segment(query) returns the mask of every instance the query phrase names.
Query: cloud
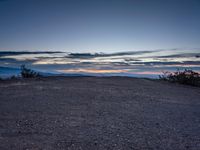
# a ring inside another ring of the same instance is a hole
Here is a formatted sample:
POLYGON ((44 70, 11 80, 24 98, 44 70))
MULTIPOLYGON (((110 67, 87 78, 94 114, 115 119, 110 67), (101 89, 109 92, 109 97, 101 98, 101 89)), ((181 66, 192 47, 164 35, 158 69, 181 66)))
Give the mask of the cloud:
POLYGON ((176 54, 172 55, 160 56, 157 57, 161 58, 174 58, 187 57, 196 57, 196 58, 200 57, 200 53, 186 53, 182 54, 176 54))
POLYGON ((175 68, 193 68, 200 71, 200 57, 194 57, 200 53, 195 53, 187 52, 181 53, 173 52, 169 53, 162 51, 156 50, 154 51, 140 51, 112 53, 111 54, 101 53, 83 53, 49 52, 0 52, 0 62, 2 67, 15 67, 19 68, 21 64, 25 64, 29 67, 35 70, 50 72, 54 72, 75 73, 79 72, 84 73, 84 72, 88 73, 107 74, 111 75, 123 74, 130 75, 136 72, 141 72, 147 74, 153 72, 159 72, 164 70, 168 70, 172 71, 177 69, 175 68))
POLYGON ((21 52, 13 51, 0 51, 0 57, 3 56, 13 56, 18 55, 29 54, 27 55, 31 54, 29 55, 34 54, 53 54, 58 53, 62 53, 64 52, 56 51, 37 51, 39 52, 35 51, 34 52, 20 51, 21 52))
POLYGON ((85 59, 89 58, 104 57, 120 56, 130 55, 143 54, 149 53, 153 53, 155 51, 128 51, 126 52, 110 53, 111 54, 101 53, 93 53, 95 54, 91 53, 69 53, 68 56, 65 57, 69 58, 80 58, 85 59))
POLYGON ((17 60, 14 58, 0 58, 0 62, 3 63, 3 62, 6 63, 19 64, 29 64, 27 63, 31 64, 35 62, 37 60, 28 60, 30 59, 24 60, 17 60))
POLYGON ((119 70, 111 69, 104 69, 106 70, 102 69, 95 69, 91 68, 83 69, 80 68, 76 69, 71 69, 61 70, 57 70, 58 72, 67 73, 85 73, 83 72, 90 73, 118 73, 127 72, 125 70, 121 70, 117 69, 119 70))

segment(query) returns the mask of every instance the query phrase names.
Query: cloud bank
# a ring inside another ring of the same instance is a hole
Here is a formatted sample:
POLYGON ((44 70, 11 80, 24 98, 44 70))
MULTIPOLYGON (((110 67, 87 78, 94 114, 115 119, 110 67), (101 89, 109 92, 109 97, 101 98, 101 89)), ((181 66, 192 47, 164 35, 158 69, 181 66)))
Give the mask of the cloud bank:
POLYGON ((0 67, 15 68, 19 68, 23 64, 24 64, 31 68, 39 71, 58 74, 62 73, 67 74, 77 73, 89 75, 116 75, 135 76, 133 75, 142 76, 155 76, 159 74, 163 71, 173 71, 177 69, 192 69, 196 71, 200 71, 200 50, 154 50, 152 51, 133 51, 105 54, 107 53, 79 53, 53 52, 10 52, 5 52, 7 51, 0 52, 0 67))

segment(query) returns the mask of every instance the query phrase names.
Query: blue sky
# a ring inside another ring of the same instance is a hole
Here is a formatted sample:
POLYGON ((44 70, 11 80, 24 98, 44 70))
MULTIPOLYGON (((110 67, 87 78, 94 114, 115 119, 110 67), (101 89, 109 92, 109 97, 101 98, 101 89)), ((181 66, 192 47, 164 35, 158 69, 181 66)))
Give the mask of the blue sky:
POLYGON ((200 0, 0 0, 0 51, 20 51, 24 50, 33 51, 49 51, 84 52, 105 52, 110 53, 112 52, 139 50, 171 49, 175 48, 186 49, 200 48, 200 0))
POLYGON ((192 69, 200 73, 200 0, 0 0, 0 76, 6 76, 19 73, 20 66, 24 64, 33 69, 40 72, 51 73, 83 74, 92 75, 116 75, 131 76, 156 77, 164 71, 175 71, 177 68, 182 69, 192 69), (61 50, 64 53, 56 53, 61 50), (46 53, 50 51, 53 53, 46 53))

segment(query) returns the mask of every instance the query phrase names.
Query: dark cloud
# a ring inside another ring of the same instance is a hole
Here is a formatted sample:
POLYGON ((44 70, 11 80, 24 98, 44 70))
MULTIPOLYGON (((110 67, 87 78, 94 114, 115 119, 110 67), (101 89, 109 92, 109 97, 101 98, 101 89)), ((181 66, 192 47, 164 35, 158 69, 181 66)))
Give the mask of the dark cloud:
POLYGON ((65 57, 69 58, 78 58, 83 59, 99 57, 108 57, 117 56, 132 55, 140 54, 151 53, 156 52, 154 51, 129 51, 125 52, 113 53, 108 54, 104 53, 93 53, 95 54, 89 53, 72 53, 68 54, 69 55, 65 57))
POLYGON ((22 64, 26 63, 24 64, 28 63, 32 63, 38 61, 36 60, 32 60, 28 59, 22 60, 18 60, 14 58, 0 58, 0 62, 14 63, 18 64, 22 64))
POLYGON ((43 51, 35 52, 37 51, 31 52, 23 51, 19 52, 13 51, 0 51, 0 57, 3 56, 10 56, 17 55, 30 54, 30 55, 33 54, 53 54, 58 53, 62 53, 64 52, 56 51, 43 51))
POLYGON ((200 55, 200 53, 185 53, 183 54, 178 54, 163 56, 159 56, 156 58, 174 58, 187 57, 197 57, 197 59, 200 55))

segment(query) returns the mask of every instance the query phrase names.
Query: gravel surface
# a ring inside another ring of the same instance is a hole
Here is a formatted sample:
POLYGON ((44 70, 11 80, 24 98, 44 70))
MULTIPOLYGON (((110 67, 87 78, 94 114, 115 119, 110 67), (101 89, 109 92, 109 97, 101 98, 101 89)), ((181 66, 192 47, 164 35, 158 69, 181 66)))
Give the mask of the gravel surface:
POLYGON ((120 77, 108 77, 104 78, 92 77, 47 77, 49 78, 22 80, 14 80, 0 81, 0 150, 55 150, 59 149, 80 150, 119 150, 127 150, 131 149, 136 150, 200 150, 200 88, 152 80, 120 77))

